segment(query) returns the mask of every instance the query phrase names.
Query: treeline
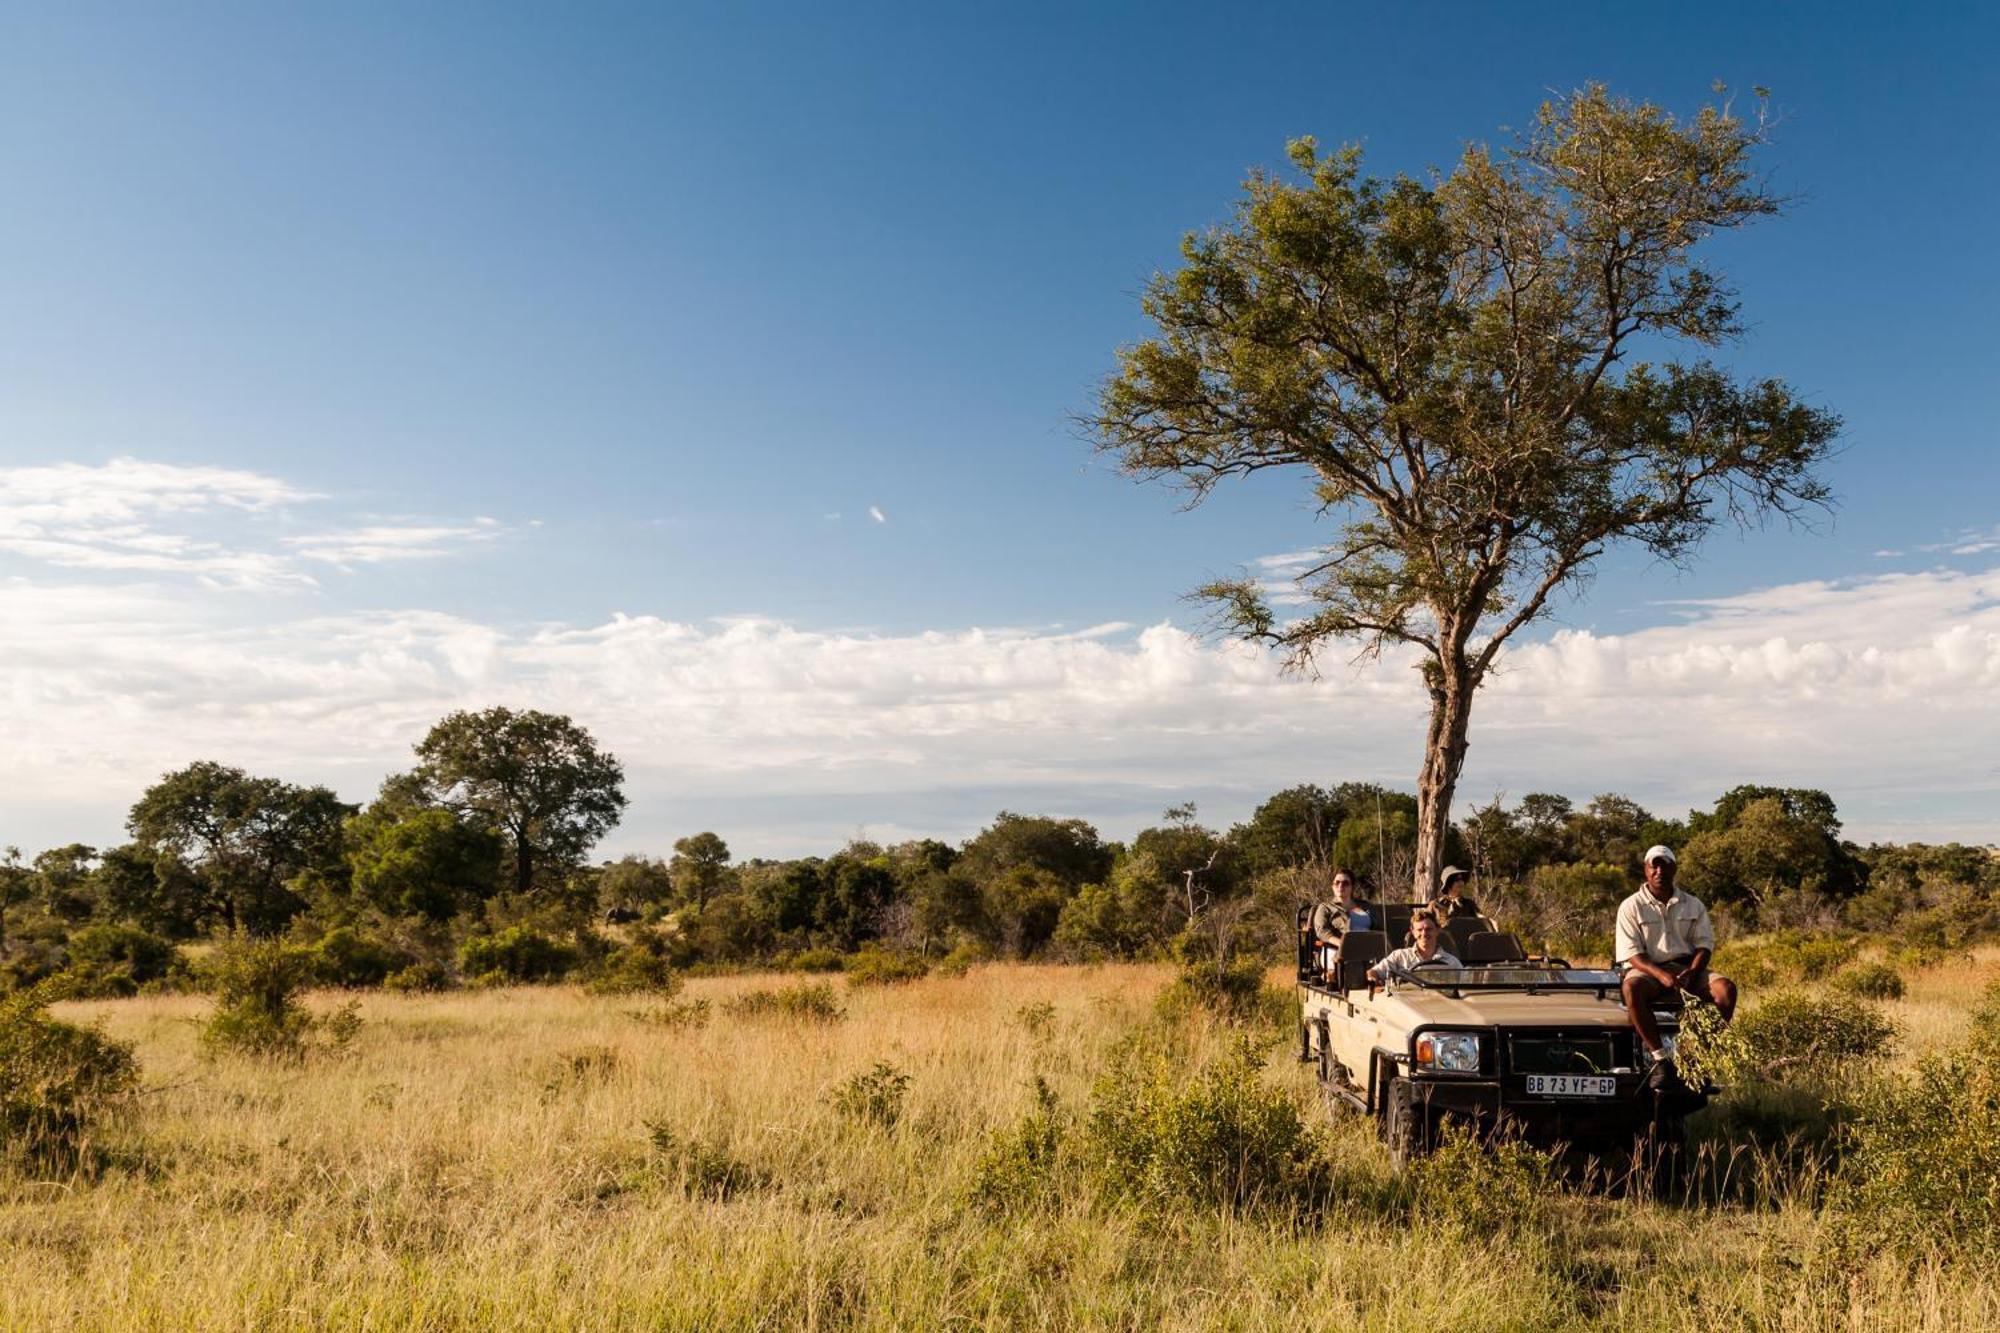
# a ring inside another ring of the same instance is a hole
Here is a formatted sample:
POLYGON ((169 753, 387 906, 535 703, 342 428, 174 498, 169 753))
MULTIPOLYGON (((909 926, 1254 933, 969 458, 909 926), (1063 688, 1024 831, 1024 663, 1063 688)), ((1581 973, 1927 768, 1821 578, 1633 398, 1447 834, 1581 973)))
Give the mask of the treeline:
MULTIPOLYGON (((968 842, 853 843, 825 857, 738 861, 714 831, 680 838, 669 855, 592 863, 588 854, 625 807, 619 763, 567 717, 498 708, 446 717, 415 746, 417 765, 388 779, 364 808, 322 787, 299 787, 204 760, 165 776, 139 796, 127 819, 131 841, 105 850, 70 844, 0 865, 0 984, 15 988, 66 970, 99 995, 177 983, 187 975, 187 945, 229 936, 280 938, 310 952, 321 983, 432 988, 462 982, 646 976, 668 969, 762 965, 833 968, 860 952, 877 971, 995 958, 1077 961, 1168 956, 1218 965, 1282 953, 1297 902, 1320 895, 1335 865, 1358 874, 1366 896, 1408 897, 1416 834, 1415 797, 1369 784, 1299 785, 1274 794, 1227 831, 1203 826, 1192 805, 1173 808, 1127 843, 1106 840, 1084 820, 1003 812, 968 842)), ((1540 793, 1475 809, 1454 828, 1449 859, 1476 871, 1475 896, 1511 928, 1570 953, 1603 953, 1616 903, 1638 883, 1642 849, 1659 841, 1680 849, 1683 883, 1710 903, 1728 930, 1845 927, 1954 943, 2000 931, 2000 862, 1987 847, 1858 846, 1842 839, 1834 802, 1822 791, 1741 786, 1682 819, 1663 818, 1614 793, 1584 803, 1540 793)))

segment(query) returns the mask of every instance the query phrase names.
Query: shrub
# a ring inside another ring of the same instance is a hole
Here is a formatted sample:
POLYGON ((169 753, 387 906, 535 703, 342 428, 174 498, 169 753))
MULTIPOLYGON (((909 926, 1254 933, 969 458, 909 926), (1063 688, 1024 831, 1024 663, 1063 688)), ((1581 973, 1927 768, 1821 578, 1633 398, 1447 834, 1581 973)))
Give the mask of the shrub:
POLYGON ((1867 1247, 1889 1246, 1903 1251, 1941 1249, 1978 1264, 1993 1266, 2000 1255, 2000 1198, 1991 1161, 1992 1144, 2000 1141, 2000 983, 1990 986, 1972 1024, 1973 1040, 1955 1056, 1928 1055, 1909 1079, 1882 1080, 1861 1091, 1847 1133, 1847 1153, 1831 1199, 1847 1233, 1867 1247))
POLYGON ((911 954, 896 953, 877 949, 866 949, 852 955, 846 962, 845 971, 850 984, 854 986, 893 985, 921 979, 930 972, 930 965, 921 958, 911 954))
POLYGON ((0 1159, 19 1167, 70 1170, 87 1160, 92 1134, 128 1099, 137 1082, 137 1067, 132 1046, 112 1040, 97 1031, 50 1018, 45 1006, 67 995, 70 982, 55 978, 0 1000, 0 1159))
POLYGON ((665 1004, 654 1009, 628 1011, 628 1016, 642 1022, 674 1030, 699 1028, 706 1025, 711 1015, 710 1002, 704 998, 690 1001, 665 1004))
POLYGON ((1281 1023, 1290 1015, 1294 1002, 1290 996, 1264 984, 1265 965, 1256 957, 1240 956, 1221 966, 1205 959, 1186 963, 1173 983, 1161 995, 1156 1005, 1161 1016, 1174 1020, 1198 1012, 1210 1014, 1231 1022, 1281 1023))
POLYGON ((140 984, 165 980, 180 964, 179 952, 169 940, 136 927, 112 924, 94 924, 82 928, 68 938, 67 949, 72 967, 100 978, 121 976, 133 984, 133 993, 140 984))
POLYGON ((1238 1041, 1229 1054, 1190 1078, 1163 1056, 1121 1058, 1097 1085, 1086 1130, 1090 1161, 1107 1192, 1133 1198, 1154 1207, 1178 1209, 1198 1202, 1238 1209, 1295 1204, 1309 1198, 1323 1166, 1321 1140, 1292 1097, 1263 1083, 1258 1045, 1247 1038, 1238 1041))
POLYGON ((632 942, 611 952, 599 966, 586 988, 595 994, 624 994, 651 993, 668 999, 679 990, 683 983, 670 964, 670 951, 668 939, 658 931, 641 928, 635 931, 632 942))
POLYGON ((412 965, 415 960, 409 952, 363 934, 352 927, 342 926, 327 932, 313 948, 313 979, 321 985, 345 988, 375 987, 382 984, 388 976, 412 965))
POLYGON ((1831 985, 1841 990, 1864 999, 1885 1000, 1901 999, 1905 993, 1905 984, 1899 972, 1891 965, 1880 961, 1855 965, 1835 974, 1831 985))
POLYGON ((975 965, 991 961, 993 954, 988 946, 977 940, 967 939, 956 945, 939 960, 934 970, 940 975, 951 977, 963 976, 975 965))
POLYGON ((1691 1079, 1709 1078, 1727 1084, 1811 1076, 1831 1076, 1858 1061, 1881 1058, 1888 1053, 1896 1033, 1895 1024, 1868 1002, 1837 995, 1821 996, 1795 991, 1778 991, 1739 1015, 1734 1024, 1724 1027, 1712 1006, 1690 1005, 1682 1020, 1680 1046, 1683 1053, 1683 1072, 1691 1079))
POLYGON ((1560 1193, 1561 1168, 1554 1155, 1537 1150, 1516 1139, 1504 1138, 1489 1146, 1460 1124, 1448 1123, 1435 1150, 1416 1164, 1413 1176, 1413 1206, 1417 1215, 1454 1237, 1483 1239, 1516 1231, 1531 1232, 1543 1229, 1549 1218, 1552 1202, 1560 1193))
POLYGON ((206 974, 216 993, 216 1008, 201 1032, 201 1044, 210 1055, 232 1052, 272 1058, 302 1058, 315 1021, 297 997, 315 973, 315 953, 278 942, 237 940, 225 945, 207 961, 206 974))
POLYGON ((695 1140, 684 1138, 665 1123, 646 1121, 652 1147, 662 1166, 674 1176, 681 1188, 691 1195, 713 1200, 725 1200, 739 1193, 765 1188, 772 1182, 770 1174, 735 1157, 717 1140, 695 1140))
POLYGON ((1021 1208, 1042 1200, 1050 1194, 1071 1133, 1072 1123, 1044 1078, 1037 1076, 1033 1082, 1036 1106, 1010 1129, 994 1134, 975 1166, 967 1194, 972 1203, 996 1212, 1021 1208))
POLYGON ((847 1118, 891 1128, 900 1118, 904 1100, 911 1082, 911 1076, 887 1062, 878 1061, 870 1071, 853 1075, 839 1086, 832 1095, 831 1103, 838 1112, 847 1118))
POLYGON ((845 1012, 830 984, 810 983, 749 992, 725 1003, 724 1011, 738 1017, 782 1017, 817 1022, 833 1022, 844 1018, 845 1012))
POLYGON ((418 961, 386 976, 382 982, 384 990, 406 993, 436 993, 455 989, 458 983, 455 974, 443 964, 435 961, 418 961))
POLYGON ((799 951, 791 957, 789 965, 793 970, 806 973, 829 973, 841 971, 846 959, 836 950, 825 948, 814 948, 799 951))
POLYGON ((1017 1010, 1016 1018, 1024 1030, 1036 1038, 1047 1037, 1053 1030, 1057 1015, 1056 1007, 1052 1002, 1041 1001, 1024 1004, 1017 1010))
POLYGON ((575 951, 526 926, 513 926, 495 935, 469 937, 460 948, 460 963, 463 974, 477 978, 484 984, 505 984, 536 983, 560 978, 576 964, 575 951))

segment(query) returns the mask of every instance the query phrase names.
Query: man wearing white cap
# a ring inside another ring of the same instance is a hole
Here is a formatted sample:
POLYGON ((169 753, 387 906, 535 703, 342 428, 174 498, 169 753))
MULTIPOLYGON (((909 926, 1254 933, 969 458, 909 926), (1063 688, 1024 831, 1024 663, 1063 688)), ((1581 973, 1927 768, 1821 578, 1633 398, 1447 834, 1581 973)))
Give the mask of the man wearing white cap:
POLYGON ((1717 1005, 1725 1022, 1731 1018, 1738 997, 1735 985, 1727 979, 1707 971, 1715 940, 1708 912, 1699 900, 1675 889, 1676 859, 1672 849, 1658 844, 1645 852, 1645 887, 1622 902, 1616 917, 1615 963, 1625 971, 1622 989, 1631 1021, 1656 1065, 1664 1069, 1663 1078, 1677 1078, 1654 1016, 1654 1004, 1664 995, 1677 992, 1705 997, 1717 1005))

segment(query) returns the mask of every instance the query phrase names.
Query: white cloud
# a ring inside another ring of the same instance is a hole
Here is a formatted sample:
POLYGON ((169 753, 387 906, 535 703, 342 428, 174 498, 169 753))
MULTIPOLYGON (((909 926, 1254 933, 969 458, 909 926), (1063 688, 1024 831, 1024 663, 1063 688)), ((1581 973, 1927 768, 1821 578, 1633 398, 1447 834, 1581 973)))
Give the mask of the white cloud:
POLYGON ((879 506, 871 504, 867 510, 869 516, 876 524, 886 524, 888 520, 886 514, 879 506))
MULTIPOLYGON (((1004 804, 1096 817, 1115 836, 1192 792, 1215 820, 1240 818, 1255 798, 1295 781, 1364 778, 1410 784, 1422 732, 1421 691, 1405 656, 1311 682, 1280 677, 1268 655, 1239 645, 1210 645, 1168 625, 1029 630, 958 629, 898 635, 824 631, 756 617, 697 625, 632 614, 598 625, 511 629, 426 610, 254 621, 240 603, 161 589, 58 584, 0 581, 0 620, 18 631, 0 670, 0 722, 11 739, 0 808, 28 825, 0 829, 0 839, 38 847, 71 837, 102 841, 143 786, 165 769, 207 756, 365 796, 447 710, 504 703, 572 713, 626 761, 634 805, 616 847, 659 847, 694 824, 719 827, 742 852, 824 851, 862 822, 962 835, 1004 804)), ((1618 636, 1565 631, 1513 651, 1478 703, 1463 793, 1620 790, 1666 812, 1708 802, 1734 782, 1763 781, 1830 789, 1857 833, 1922 824, 1936 836, 1993 839, 2000 712, 2000 570, 1890 575, 1843 583, 1803 583, 1678 607, 1681 623, 1618 636)))
POLYGON ((317 562, 341 567, 437 557, 502 534, 504 527, 491 517, 447 524, 415 520, 375 521, 302 536, 272 537, 254 523, 259 517, 277 519, 326 499, 271 476, 242 470, 166 464, 124 457, 100 466, 77 464, 0 468, 0 551, 36 564, 72 569, 190 577, 207 586, 259 590, 312 587, 317 581, 300 562, 317 562))

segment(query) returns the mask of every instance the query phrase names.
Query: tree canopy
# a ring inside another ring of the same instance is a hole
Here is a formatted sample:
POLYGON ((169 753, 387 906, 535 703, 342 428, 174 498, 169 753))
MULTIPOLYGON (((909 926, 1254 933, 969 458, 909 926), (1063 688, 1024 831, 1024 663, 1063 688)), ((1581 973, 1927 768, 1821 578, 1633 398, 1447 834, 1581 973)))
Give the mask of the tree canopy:
POLYGON ((1713 348, 1742 332, 1735 291, 1696 255, 1708 237, 1781 211, 1751 163, 1764 123, 1715 105, 1686 120, 1593 86, 1542 107, 1529 129, 1506 147, 1469 146, 1451 172, 1387 180, 1363 175, 1360 149, 1323 153, 1309 137, 1289 147, 1297 179, 1253 172, 1232 222, 1186 237, 1181 268, 1149 283, 1143 305, 1158 334, 1124 350, 1087 426, 1130 476, 1176 482, 1198 501, 1223 479, 1280 467, 1302 471, 1333 537, 1297 581, 1309 609, 1282 620, 1255 579, 1221 579, 1202 589, 1229 632, 1277 647, 1290 667, 1307 671, 1332 641, 1368 654, 1413 651, 1432 703, 1419 786, 1415 879, 1428 889, 1439 866, 1474 697, 1503 644, 1581 580, 1609 544, 1629 541, 1668 561, 1684 560, 1720 518, 1794 514, 1830 499, 1816 472, 1840 425, 1775 379, 1741 380, 1707 359, 1664 360, 1673 343, 1713 348))
POLYGON ((622 767, 613 756, 600 750, 588 731, 567 717, 536 711, 494 707, 478 712, 458 711, 439 721, 415 748, 421 762, 418 773, 439 802, 487 820, 508 837, 512 886, 523 894, 548 885, 582 864, 590 847, 617 822, 627 802, 622 793, 622 767))

